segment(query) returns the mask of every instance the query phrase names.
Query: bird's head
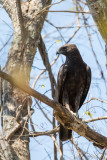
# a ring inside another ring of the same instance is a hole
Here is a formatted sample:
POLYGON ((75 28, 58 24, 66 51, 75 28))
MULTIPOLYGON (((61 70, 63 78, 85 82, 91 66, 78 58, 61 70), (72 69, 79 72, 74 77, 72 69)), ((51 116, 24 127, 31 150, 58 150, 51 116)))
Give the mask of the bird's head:
POLYGON ((76 50, 76 53, 78 49, 77 49, 76 45, 72 44, 65 44, 67 45, 62 45, 64 46, 60 47, 56 54, 62 54, 66 56, 69 54, 75 53, 76 50))

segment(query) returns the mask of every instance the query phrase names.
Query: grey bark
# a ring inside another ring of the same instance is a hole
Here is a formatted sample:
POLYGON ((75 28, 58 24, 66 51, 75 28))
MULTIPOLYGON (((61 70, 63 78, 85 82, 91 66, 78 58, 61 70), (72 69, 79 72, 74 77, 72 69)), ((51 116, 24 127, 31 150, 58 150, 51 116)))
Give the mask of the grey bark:
MULTIPOLYGON (((42 0, 35 1, 31 0, 28 2, 21 2, 21 5, 19 0, 8 0, 4 5, 5 10, 6 10, 10 17, 12 21, 14 29, 14 35, 12 44, 10 50, 9 49, 8 59, 7 63, 5 67, 5 71, 11 75, 13 77, 27 85, 29 84, 30 77, 30 73, 32 65, 36 51, 41 30, 43 26, 43 24, 47 14, 47 10, 48 10, 50 6, 51 0, 42 1, 42 0)), ((4 136, 8 136, 14 127, 27 116, 27 112, 28 102, 30 98, 27 94, 16 88, 10 85, 11 84, 3 80, 3 107, 2 105, 3 113, 3 134, 4 136), (16 114, 17 110, 21 105, 21 110, 20 115, 17 121, 16 120, 16 114)), ((25 134, 26 130, 21 125, 18 129, 8 141, 12 152, 13 158, 15 160, 27 160, 25 159, 30 160, 29 145, 29 140, 28 136, 27 138, 21 137, 21 135, 25 134)), ((23 125, 27 128, 28 128, 27 121, 27 119, 23 125)), ((0 1, 1 5, 2 4, 6 1, 0 1)))

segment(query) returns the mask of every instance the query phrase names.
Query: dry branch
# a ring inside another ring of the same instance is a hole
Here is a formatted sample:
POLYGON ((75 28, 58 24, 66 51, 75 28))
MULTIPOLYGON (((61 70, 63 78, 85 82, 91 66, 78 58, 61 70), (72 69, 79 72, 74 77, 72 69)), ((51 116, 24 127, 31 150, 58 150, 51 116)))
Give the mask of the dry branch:
POLYGON ((90 141, 94 142, 94 143, 103 147, 107 147, 107 138, 91 129, 89 126, 84 123, 79 119, 75 116, 68 110, 63 106, 57 102, 50 99, 44 95, 34 90, 28 86, 24 84, 22 83, 24 82, 20 82, 16 79, 1 71, 0 72, 0 77, 1 77, 9 82, 16 87, 20 88, 22 90, 35 98, 36 98, 44 103, 48 105, 55 110, 57 119, 59 120, 59 122, 66 126, 69 129, 73 130, 79 134, 79 135, 83 136, 90 141))
POLYGON ((86 159, 84 160, 88 160, 88 159, 85 154, 83 150, 76 144, 73 138, 71 139, 73 140, 71 140, 75 147, 78 152, 79 155, 82 160, 82 156, 86 159))
POLYGON ((83 121, 86 123, 92 122, 95 121, 107 119, 107 116, 103 117, 99 117, 87 120, 83 121))
POLYGON ((38 48, 41 56, 44 64, 49 74, 50 81, 51 83, 52 93, 52 97, 55 98, 55 94, 56 82, 53 74, 51 69, 51 65, 50 65, 48 56, 46 51, 46 47, 42 38, 42 36, 40 36, 40 43, 38 44, 38 48))
POLYGON ((31 133, 28 135, 23 135, 25 136, 34 137, 47 135, 45 136, 52 136, 50 135, 54 134, 59 131, 59 126, 58 126, 52 130, 43 132, 35 132, 31 133))

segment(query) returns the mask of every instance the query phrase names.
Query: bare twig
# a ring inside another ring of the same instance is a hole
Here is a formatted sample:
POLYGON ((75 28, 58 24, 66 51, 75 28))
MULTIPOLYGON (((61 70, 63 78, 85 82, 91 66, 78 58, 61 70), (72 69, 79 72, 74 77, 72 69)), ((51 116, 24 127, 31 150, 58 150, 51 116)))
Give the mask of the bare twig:
POLYGON ((86 123, 93 122, 94 121, 107 119, 107 116, 103 117, 99 117, 87 120, 83 121, 86 123))
POLYGON ((11 35, 5 43, 0 49, 0 53, 3 49, 8 43, 12 37, 14 35, 11 35))
POLYGON ((90 12, 80 11, 75 11, 63 10, 58 10, 60 11, 56 10, 50 10, 47 12, 57 12, 70 13, 79 13, 90 14, 90 12))
POLYGON ((60 26, 55 26, 53 23, 46 19, 45 21, 52 26, 57 29, 63 29, 68 28, 66 29, 71 28, 76 28, 81 27, 79 28, 84 27, 92 27, 97 26, 95 24, 91 25, 82 25, 78 24, 80 25, 77 25, 73 26, 75 25, 68 26, 68 24, 63 26, 58 27, 60 26))
POLYGON ((28 101, 28 115, 30 119, 30 123, 33 131, 35 132, 35 130, 33 122, 31 115, 32 115, 31 112, 31 107, 30 98, 28 101))
POLYGON ((98 98, 93 98, 95 97, 92 98, 83 104, 83 105, 87 103, 88 103, 93 100, 97 100, 103 103, 106 103, 107 105, 107 102, 98 98))
POLYGON ((62 153, 62 157, 61 155, 60 160, 63 160, 63 144, 61 140, 59 138, 60 149, 62 153))
POLYGON ((23 125, 26 120, 27 118, 28 120, 28 116, 26 117, 24 117, 22 121, 19 122, 21 123, 17 123, 14 128, 9 131, 11 132, 8 132, 8 133, 5 137, 6 140, 9 140, 14 134, 18 129, 19 131, 19 128, 23 127, 23 125))
MULTIPOLYGON (((95 52, 93 48, 93 45, 91 40, 91 36, 89 32, 87 27, 85 27, 85 28, 87 33, 90 44, 92 51, 94 56, 99 69, 102 77, 105 82, 106 80, 106 79, 103 73, 103 71, 100 64, 99 63, 95 52)), ((84 25, 86 26, 87 25, 86 20, 84 13, 82 13, 83 18, 84 22, 84 25)), ((82 11, 82 9, 81 5, 79 5, 81 9, 82 11)), ((105 85, 106 85, 106 84, 105 83, 105 85)))
POLYGON ((51 138, 52 138, 57 149, 59 153, 61 159, 64 160, 63 157, 62 153, 56 140, 54 136, 51 136, 51 138))
POLYGON ((40 43, 38 45, 39 50, 44 64, 46 67, 46 68, 48 71, 51 84, 52 92, 52 97, 54 98, 55 97, 55 93, 56 83, 55 79, 52 73, 51 66, 49 62, 48 56, 46 52, 46 48, 42 38, 40 35, 40 43))
MULTIPOLYGON (((48 55, 46 51, 46 47, 41 36, 40 37, 40 43, 38 45, 39 51, 41 55, 43 62, 47 70, 48 70, 49 76, 50 81, 52 90, 52 95, 53 99, 57 98, 54 96, 56 96, 55 94, 56 82, 54 76, 52 72, 50 63, 49 62, 48 55)), ((57 160, 57 150, 56 145, 54 140, 54 159, 57 160)), ((55 119, 53 115, 53 129, 55 126, 55 119)), ((56 134, 54 134, 54 138, 56 141, 56 134)))
POLYGON ((78 31, 79 31, 80 27, 78 27, 71 37, 70 37, 66 43, 69 43, 74 36, 75 36, 78 31))
POLYGON ((87 157, 81 148, 80 149, 78 145, 77 145, 73 139, 72 137, 72 140, 71 140, 77 150, 79 155, 81 159, 82 160, 83 160, 81 156, 81 155, 87 160, 89 159, 87 157))
POLYGON ((28 135, 23 135, 25 136, 34 137, 46 135, 49 136, 52 134, 54 134, 59 131, 59 126, 58 126, 52 130, 43 132, 32 132, 34 133, 30 132, 32 134, 28 135))
POLYGON ((23 106, 21 105, 20 104, 16 110, 16 121, 18 121, 20 116, 21 111, 22 113, 23 106))
POLYGON ((104 154, 106 150, 105 148, 99 160, 103 160, 104 154))
MULTIPOLYGON (((36 78, 32 86, 33 90, 34 88, 34 87, 36 84, 41 75, 45 72, 46 72, 46 69, 44 69, 36 78)), ((60 55, 56 56, 56 57, 51 64, 51 66, 53 66, 57 60, 59 56, 60 55)))
MULTIPOLYGON (((56 137, 56 132, 54 135, 54 160, 57 160, 57 150, 56 146, 55 141, 57 142, 56 137)), ((55 122, 55 118, 54 109, 53 111, 53 129, 56 127, 55 122)), ((53 139, 53 138, 52 137, 52 139, 53 139)))
POLYGON ((35 100, 39 108, 48 121, 52 124, 52 122, 45 113, 41 107, 37 100, 35 100))
POLYGON ((47 12, 47 10, 48 10, 49 13, 49 11, 48 9, 51 7, 52 6, 60 3, 65 0, 61 0, 61 1, 51 4, 47 6, 42 9, 40 10, 42 11, 37 12, 32 18, 30 22, 28 22, 27 27, 30 25, 35 18, 36 17, 39 15, 41 15, 45 12, 47 12))

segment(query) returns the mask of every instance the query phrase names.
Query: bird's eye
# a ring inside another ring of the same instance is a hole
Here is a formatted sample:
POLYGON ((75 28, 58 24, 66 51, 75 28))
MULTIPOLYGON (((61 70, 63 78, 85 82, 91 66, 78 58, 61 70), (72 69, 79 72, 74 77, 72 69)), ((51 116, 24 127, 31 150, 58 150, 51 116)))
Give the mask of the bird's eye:
POLYGON ((67 48, 68 47, 63 47, 62 50, 66 50, 67 48))

